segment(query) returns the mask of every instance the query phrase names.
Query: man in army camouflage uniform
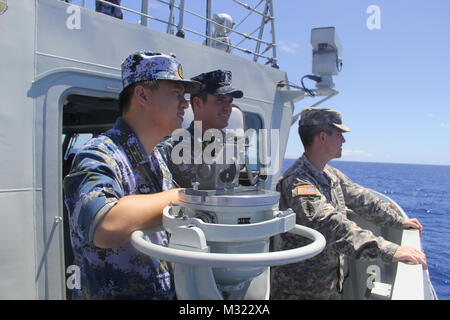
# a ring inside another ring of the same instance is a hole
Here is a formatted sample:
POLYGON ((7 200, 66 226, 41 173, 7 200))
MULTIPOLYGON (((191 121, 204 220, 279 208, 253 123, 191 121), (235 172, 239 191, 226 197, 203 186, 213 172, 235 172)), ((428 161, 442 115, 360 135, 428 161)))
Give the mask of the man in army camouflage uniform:
MULTIPOLYGON (((175 157, 183 155, 176 154, 172 154, 174 147, 183 142, 187 143, 180 137, 175 138, 171 135, 160 143, 157 147, 167 164, 177 187, 191 188, 193 183, 196 179, 196 171, 199 164, 203 163, 202 152, 208 144, 208 141, 203 141, 203 133, 210 129, 214 129, 223 130, 227 125, 231 114, 233 99, 243 97, 243 91, 231 87, 232 75, 231 71, 216 70, 196 76, 190 79, 199 82, 203 85, 197 93, 191 93, 190 100, 194 115, 194 120, 187 129, 190 140, 187 145, 191 148, 184 148, 190 150, 190 154, 187 162, 183 161, 176 161, 175 157), (198 149, 194 148, 197 145, 202 147, 198 149)), ((220 136, 224 136, 223 131, 220 136)))
MULTIPOLYGON (((81 288, 73 291, 74 298, 93 299, 172 299, 175 295, 173 279, 169 265, 165 262, 142 254, 131 245, 130 238, 132 232, 161 224, 163 208, 171 202, 178 202, 178 190, 173 188, 171 175, 158 152, 152 152, 158 142, 182 124, 184 111, 188 106, 183 93, 199 89, 200 84, 193 81, 183 80, 181 64, 171 56, 149 52, 138 52, 129 56, 122 64, 123 89, 120 95, 121 115, 112 129, 88 141, 76 154, 70 173, 64 180, 64 199, 69 215, 70 232, 75 264, 80 268, 81 277, 79 281, 81 288)), ((149 235, 146 240, 153 243, 168 246, 167 234, 162 231, 149 235)))
MULTIPOLYGON (((286 171, 277 184, 277 190, 281 193, 279 206, 282 211, 291 208, 296 214, 297 223, 314 229, 323 234, 327 243, 323 252, 312 258, 298 263, 272 268, 271 283, 271 299, 339 299, 343 283, 343 264, 345 256, 387 262, 399 261, 423 265, 426 269, 426 259, 424 253, 412 247, 400 246, 375 235, 368 230, 364 230, 347 218, 346 207, 378 225, 400 228, 415 228, 422 232, 422 227, 417 219, 404 219, 398 213, 398 209, 375 196, 367 189, 353 182, 344 173, 326 164, 332 159, 341 157, 342 144, 346 141, 341 133, 351 131, 342 122, 340 113, 331 109, 308 108, 302 111, 299 123, 299 134, 305 149, 304 154, 286 171)), ((289 233, 281 234, 281 249, 285 250, 307 244, 309 241, 289 233)))

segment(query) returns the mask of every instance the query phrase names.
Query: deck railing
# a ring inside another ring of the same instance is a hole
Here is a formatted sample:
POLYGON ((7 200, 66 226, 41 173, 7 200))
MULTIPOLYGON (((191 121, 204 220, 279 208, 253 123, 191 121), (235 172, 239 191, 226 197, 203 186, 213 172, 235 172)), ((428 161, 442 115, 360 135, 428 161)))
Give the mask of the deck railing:
POLYGON ((190 1, 180 0, 151 0, 167 6, 169 10, 169 16, 165 19, 153 16, 149 14, 150 0, 141 0, 140 11, 124 6, 126 1, 122 1, 122 5, 117 5, 104 0, 70 0, 72 4, 79 5, 86 8, 95 7, 95 1, 110 5, 119 8, 125 12, 128 12, 139 17, 141 26, 149 27, 149 21, 156 21, 166 25, 166 32, 173 35, 184 38, 186 33, 198 36, 204 39, 203 44, 214 47, 218 43, 229 48, 228 52, 235 50, 251 57, 256 63, 260 59, 265 60, 265 64, 278 68, 277 60, 274 15, 273 4, 272 0, 259 0, 257 4, 253 6, 237 0, 228 0, 249 13, 238 23, 234 27, 230 28, 225 27, 226 32, 236 37, 237 43, 235 44, 226 39, 215 37, 211 30, 211 26, 218 27, 224 27, 211 18, 212 10, 212 0, 204 0, 206 4, 206 13, 203 15, 185 7, 190 1), (258 26, 248 33, 238 31, 237 28, 241 27, 251 15, 257 15, 261 18, 258 26), (206 27, 205 33, 185 25, 185 14, 187 14, 206 23, 206 27), (254 44, 254 48, 250 49, 251 43, 246 47, 240 46, 246 41, 254 44), (264 36, 270 33, 269 40, 264 40, 264 36), (175 10, 178 10, 178 21, 176 22, 175 10), (257 9, 264 3, 263 11, 257 9), (266 26, 269 24, 270 29, 267 31, 266 26), (272 55, 266 54, 271 51, 272 55), (89 2, 92 6, 87 6, 89 2))

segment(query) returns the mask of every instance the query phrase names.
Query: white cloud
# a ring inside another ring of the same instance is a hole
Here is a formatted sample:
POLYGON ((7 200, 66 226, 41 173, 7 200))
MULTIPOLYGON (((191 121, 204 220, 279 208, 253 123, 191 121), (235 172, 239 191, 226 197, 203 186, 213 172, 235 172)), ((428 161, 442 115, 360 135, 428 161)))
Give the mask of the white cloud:
POLYGON ((429 118, 434 118, 437 116, 433 113, 428 113, 427 116, 429 118))
POLYGON ((279 49, 288 53, 295 53, 300 46, 298 43, 294 42, 289 42, 289 43, 282 40, 278 42, 278 48, 281 48, 279 49))
POLYGON ((441 123, 441 125, 440 126, 447 129, 448 128, 450 128, 450 123, 441 123))

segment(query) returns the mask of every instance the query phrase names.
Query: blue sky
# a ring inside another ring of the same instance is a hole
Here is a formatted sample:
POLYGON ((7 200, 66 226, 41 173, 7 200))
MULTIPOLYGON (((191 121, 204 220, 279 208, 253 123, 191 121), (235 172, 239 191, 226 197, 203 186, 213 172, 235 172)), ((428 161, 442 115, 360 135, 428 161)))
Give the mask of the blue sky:
MULTIPOLYGON (((355 161, 430 164, 450 165, 450 104, 448 97, 450 90, 450 0, 371 0, 320 0, 310 1, 288 0, 274 0, 275 24, 280 68, 286 71, 290 81, 299 84, 302 76, 311 73, 312 49, 310 43, 311 28, 335 26, 343 47, 343 70, 333 81, 339 94, 320 106, 331 107, 343 112, 343 122, 353 130, 346 134, 342 160, 355 161), (372 14, 365 12, 372 5, 376 5, 380 10, 380 29, 369 30, 366 23, 372 14)), ((225 12, 230 14, 239 23, 249 12, 231 1, 213 0, 213 13, 225 12)), ((291 130, 286 157, 297 158, 303 151, 295 124, 291 130)), ((168 17, 168 8, 155 0, 151 0, 150 15, 168 17)), ((206 7, 202 0, 186 0, 186 8, 204 13, 206 7)), ((306 98, 296 104, 295 113, 316 102, 320 98, 306 98)), ((123 5, 139 11, 141 1, 123 0, 123 5)), ((204 30, 203 25, 186 15, 186 26, 201 25, 197 30, 204 30)), ((239 30, 248 33, 257 27, 254 23, 246 31, 243 23, 239 30)), ((165 31, 165 26, 152 21, 150 26, 165 31)), ((125 13, 125 19, 137 21, 138 17, 125 13)), ((260 0, 241 0, 255 6, 260 0)), ((258 22, 253 14, 245 23, 258 22)), ((88 7, 93 7, 93 1, 87 0, 88 7)), ((187 35, 190 40, 197 40, 195 36, 187 35)))
MULTIPOLYGON (((450 1, 444 0, 418 1, 390 0, 383 1, 315 0, 295 10, 289 10, 287 4, 295 1, 278 1, 275 13, 278 19, 277 28, 280 64, 281 68, 287 71, 291 81, 298 81, 298 77, 311 71, 311 49, 309 43, 309 30, 314 27, 335 26, 340 37, 343 48, 343 68, 341 74, 334 79, 339 94, 321 106, 335 108, 342 112, 344 121, 353 131, 346 134, 342 160, 450 165, 450 103, 447 97, 450 90, 450 1), (370 5, 377 5, 380 9, 381 22, 379 30, 369 30, 365 24, 370 15, 366 11, 370 5), (285 23, 285 21, 299 21, 295 23, 285 23)), ((293 127, 289 141, 287 157, 296 157, 296 152, 303 150, 296 139, 296 131, 293 127)), ((309 101, 304 100, 296 104, 296 112, 309 105, 309 101)))

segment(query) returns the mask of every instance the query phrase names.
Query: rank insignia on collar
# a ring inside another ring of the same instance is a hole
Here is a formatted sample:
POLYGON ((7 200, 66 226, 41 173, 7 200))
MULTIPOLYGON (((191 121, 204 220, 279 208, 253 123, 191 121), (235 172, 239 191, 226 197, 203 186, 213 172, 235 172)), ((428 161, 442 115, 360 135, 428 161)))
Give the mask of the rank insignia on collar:
POLYGON ((316 195, 318 194, 317 189, 314 185, 305 185, 301 186, 297 186, 296 189, 296 194, 301 196, 304 195, 316 195))

